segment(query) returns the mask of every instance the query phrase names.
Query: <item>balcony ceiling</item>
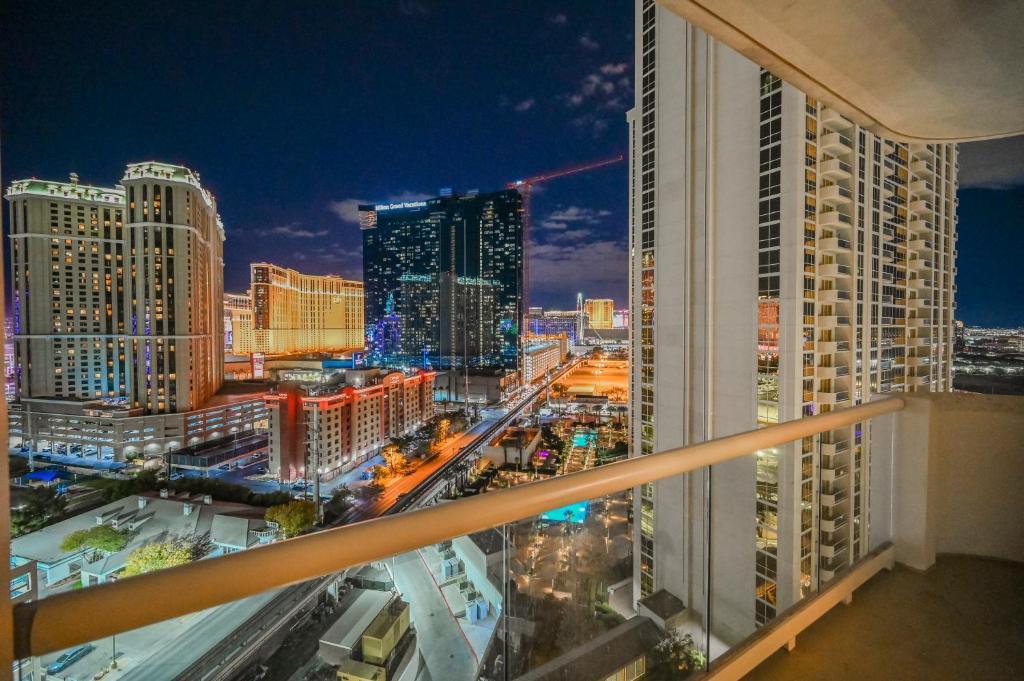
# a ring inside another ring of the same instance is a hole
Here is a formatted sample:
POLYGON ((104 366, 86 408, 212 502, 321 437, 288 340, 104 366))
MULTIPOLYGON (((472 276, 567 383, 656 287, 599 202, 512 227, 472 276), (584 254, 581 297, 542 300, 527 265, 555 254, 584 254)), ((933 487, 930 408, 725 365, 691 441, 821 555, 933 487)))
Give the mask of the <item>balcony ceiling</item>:
POLYGON ((691 0, 658 0, 661 4, 764 67, 878 135, 902 141, 969 141, 1024 134, 1024 3, 1017 0, 691 0))

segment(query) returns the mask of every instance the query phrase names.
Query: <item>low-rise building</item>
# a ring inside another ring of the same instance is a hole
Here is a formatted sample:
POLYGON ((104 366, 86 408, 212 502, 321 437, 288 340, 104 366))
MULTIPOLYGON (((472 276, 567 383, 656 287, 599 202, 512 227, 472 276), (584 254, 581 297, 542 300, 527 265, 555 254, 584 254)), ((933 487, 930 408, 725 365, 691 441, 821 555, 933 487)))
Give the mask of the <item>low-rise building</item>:
POLYGON ((333 382, 327 384, 288 382, 279 384, 276 390, 264 396, 270 411, 270 471, 283 480, 311 477, 318 472, 324 481, 360 465, 394 438, 411 434, 433 416, 433 372, 418 370, 412 373, 374 368, 346 370, 334 375, 333 382))
POLYGON ((263 519, 264 509, 236 503, 216 501, 209 495, 172 494, 167 490, 161 490, 159 495, 132 495, 11 540, 11 559, 20 565, 35 561, 39 586, 53 587, 80 574, 83 587, 104 582, 124 569, 129 555, 135 550, 152 542, 171 539, 208 536, 214 548, 210 556, 243 550, 256 545, 273 541, 277 534, 275 528, 263 519), (67 551, 60 546, 66 537, 76 531, 87 530, 104 525, 127 532, 127 543, 122 550, 114 552, 99 551, 86 546, 67 551))
POLYGON ((528 385, 543 378, 550 371, 554 369, 564 361, 568 354, 568 341, 565 333, 560 335, 528 337, 524 354, 524 384, 528 385))
POLYGON ((123 399, 82 399, 70 397, 26 398, 9 406, 9 442, 12 447, 25 447, 32 451, 103 460, 123 461, 138 457, 160 455, 229 435, 266 430, 269 422, 265 399, 266 384, 229 382, 199 409, 174 413, 148 413, 142 408, 132 408, 123 399))
POLYGON ((518 466, 525 468, 541 442, 541 431, 537 428, 512 427, 502 431, 481 448, 481 457, 489 461, 499 468, 506 465, 518 466))

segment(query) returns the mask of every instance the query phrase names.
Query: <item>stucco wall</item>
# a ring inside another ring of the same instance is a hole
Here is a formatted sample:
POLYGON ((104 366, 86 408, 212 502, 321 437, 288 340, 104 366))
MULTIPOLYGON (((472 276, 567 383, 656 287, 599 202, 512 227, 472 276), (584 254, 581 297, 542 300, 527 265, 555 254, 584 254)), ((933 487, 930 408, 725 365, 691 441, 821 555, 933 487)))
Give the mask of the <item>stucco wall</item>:
MULTIPOLYGON (((887 418, 892 418, 893 510, 892 526, 898 561, 917 569, 928 569, 940 553, 967 554, 1024 562, 1024 397, 998 396, 964 393, 940 393, 905 396, 907 408, 887 418)), ((877 433, 873 431, 873 446, 886 446, 884 418, 877 433)), ((873 468, 889 458, 873 454, 873 468)))
POLYGON ((960 393, 936 394, 932 399, 930 434, 934 479, 932 496, 935 530, 935 548, 938 553, 961 553, 995 557, 1024 562, 1024 398, 960 393))

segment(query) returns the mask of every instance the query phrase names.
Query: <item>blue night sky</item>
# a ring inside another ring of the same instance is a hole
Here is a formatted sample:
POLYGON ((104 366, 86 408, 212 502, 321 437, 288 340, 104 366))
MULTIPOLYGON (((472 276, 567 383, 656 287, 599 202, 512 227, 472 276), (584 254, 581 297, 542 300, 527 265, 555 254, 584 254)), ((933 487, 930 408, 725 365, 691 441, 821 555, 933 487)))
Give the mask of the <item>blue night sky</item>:
MULTIPOLYGON (((632 104, 633 2, 477 2, 425 0, 223 4, 182 2, 135 5, 64 3, 50 11, 35 3, 7 0, 0 8, 0 74, 3 182, 25 177, 62 178, 77 171, 83 183, 113 185, 127 162, 155 159, 192 166, 217 197, 226 228, 226 289, 245 290, 250 261, 267 260, 311 272, 361 276, 361 256, 355 204, 366 201, 435 195, 439 188, 494 190, 513 179, 628 152, 625 110, 632 104)), ((534 194, 531 303, 554 307, 572 306, 577 289, 592 297, 611 297, 625 307, 627 280, 627 167, 624 163, 552 182, 534 194)), ((1024 278, 1020 274, 1024 237, 1024 144, 1019 140, 963 146, 959 278, 960 316, 969 323, 1024 324, 1024 278)))

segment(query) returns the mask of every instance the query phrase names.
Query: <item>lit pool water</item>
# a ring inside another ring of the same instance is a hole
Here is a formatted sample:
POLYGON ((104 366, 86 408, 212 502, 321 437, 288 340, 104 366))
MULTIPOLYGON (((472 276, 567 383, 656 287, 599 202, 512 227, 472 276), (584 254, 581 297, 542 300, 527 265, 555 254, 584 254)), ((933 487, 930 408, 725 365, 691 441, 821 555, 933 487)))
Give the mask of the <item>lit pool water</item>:
POLYGON ((573 435, 572 443, 574 447, 586 447, 594 441, 595 435, 591 433, 578 432, 573 435))
POLYGON ((588 511, 588 502, 581 502, 574 504, 564 506, 541 514, 541 518, 548 521, 566 522, 568 513, 568 521, 577 524, 581 524, 585 521, 588 511))

